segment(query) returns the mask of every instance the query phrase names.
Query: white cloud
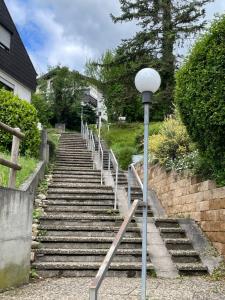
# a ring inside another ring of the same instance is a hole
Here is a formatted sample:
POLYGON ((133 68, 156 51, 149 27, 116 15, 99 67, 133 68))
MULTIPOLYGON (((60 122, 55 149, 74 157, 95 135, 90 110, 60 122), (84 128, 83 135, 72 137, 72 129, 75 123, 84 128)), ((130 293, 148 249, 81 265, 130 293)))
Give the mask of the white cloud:
MULTIPOLYGON (((109 15, 111 12, 116 15, 120 14, 119 0, 20 0, 5 0, 13 18, 20 30, 25 30, 27 35, 26 37, 23 32, 24 41, 30 55, 38 73, 46 71, 48 65, 55 65, 60 63, 74 69, 82 71, 87 58, 97 58, 106 50, 114 47, 119 44, 120 40, 131 36, 136 32, 136 27, 134 23, 113 24, 109 15)), ((208 5, 207 12, 207 19, 212 19, 215 12, 224 13, 225 9, 225 1, 217 0, 215 2, 208 5)))

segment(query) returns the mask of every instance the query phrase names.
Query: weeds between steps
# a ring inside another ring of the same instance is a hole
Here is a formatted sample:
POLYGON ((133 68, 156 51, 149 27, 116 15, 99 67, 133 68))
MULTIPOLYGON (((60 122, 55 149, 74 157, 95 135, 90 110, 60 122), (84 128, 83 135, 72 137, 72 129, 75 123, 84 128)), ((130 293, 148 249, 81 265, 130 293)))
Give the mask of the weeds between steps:
MULTIPOLYGON (((34 262, 35 258, 35 250, 40 248, 41 247, 41 243, 37 241, 38 237, 47 235, 47 230, 40 230, 38 229, 40 216, 41 217, 44 213, 44 209, 43 208, 45 205, 44 201, 45 202, 47 194, 49 184, 52 182, 52 176, 53 166, 54 165, 50 164, 46 167, 44 179, 40 182, 38 187, 37 189, 37 193, 34 202, 33 218, 32 231, 32 236, 31 263, 34 262)), ((35 279, 39 278, 38 274, 36 272, 35 268, 31 268, 30 275, 30 279, 34 280, 35 279)))

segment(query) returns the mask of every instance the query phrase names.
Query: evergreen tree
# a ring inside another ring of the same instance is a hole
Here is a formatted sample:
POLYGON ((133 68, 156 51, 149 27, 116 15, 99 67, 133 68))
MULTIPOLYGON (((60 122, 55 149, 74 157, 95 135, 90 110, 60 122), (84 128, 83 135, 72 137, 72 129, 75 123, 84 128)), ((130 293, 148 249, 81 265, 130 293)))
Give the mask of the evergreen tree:
POLYGON ((205 12, 204 5, 214 0, 126 0, 119 0, 122 12, 121 16, 116 17, 111 15, 112 19, 115 23, 120 22, 124 22, 137 21, 137 25, 142 28, 134 37, 123 41, 117 50, 118 54, 116 64, 125 64, 130 61, 139 61, 142 66, 149 66, 149 61, 145 58, 153 56, 156 60, 156 64, 159 64, 159 70, 162 80, 161 91, 158 95, 163 107, 164 114, 169 113, 171 108, 173 97, 174 83, 175 85, 174 77, 176 58, 174 54, 174 49, 177 44, 182 45, 184 40, 191 37, 203 29, 205 25, 205 21, 201 20, 205 17, 205 12))

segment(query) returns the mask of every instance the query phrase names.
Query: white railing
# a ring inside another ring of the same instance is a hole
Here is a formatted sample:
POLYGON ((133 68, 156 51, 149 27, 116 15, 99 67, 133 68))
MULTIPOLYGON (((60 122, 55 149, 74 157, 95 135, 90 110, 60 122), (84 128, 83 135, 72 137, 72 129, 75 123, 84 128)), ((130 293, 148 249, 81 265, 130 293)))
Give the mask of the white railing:
POLYGON ((118 183, 118 174, 119 166, 116 158, 112 150, 111 148, 109 152, 108 167, 109 172, 111 167, 111 162, 113 166, 115 171, 115 181, 113 176, 114 184, 114 197, 115 195, 114 202, 114 209, 117 209, 117 199, 118 183))
POLYGON ((143 184, 135 168, 135 163, 133 163, 129 165, 128 170, 128 207, 132 206, 131 205, 131 186, 132 178, 136 178, 135 179, 137 182, 143 193, 143 184))
POLYGON ((89 291, 89 300, 97 300, 98 289, 100 288, 102 282, 105 277, 112 260, 115 255, 118 248, 126 231, 128 226, 131 221, 140 202, 139 200, 134 200, 133 204, 123 222, 106 256, 100 267, 96 276, 92 281, 89 291))
POLYGON ((100 141, 98 147, 99 147, 98 152, 100 165, 101 171, 101 186, 103 183, 103 177, 104 161, 104 154, 103 149, 101 143, 100 141))

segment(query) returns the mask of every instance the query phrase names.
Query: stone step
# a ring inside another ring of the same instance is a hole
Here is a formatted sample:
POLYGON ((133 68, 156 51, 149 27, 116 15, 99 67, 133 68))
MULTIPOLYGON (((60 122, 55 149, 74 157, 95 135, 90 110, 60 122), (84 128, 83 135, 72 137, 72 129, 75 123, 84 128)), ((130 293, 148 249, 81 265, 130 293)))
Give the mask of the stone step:
MULTIPOLYGON (((41 242, 41 248, 56 248, 71 249, 75 249, 80 248, 78 249, 105 248, 109 248, 114 240, 115 236, 113 237, 108 237, 102 236, 104 237, 96 236, 97 237, 89 236, 59 236, 55 235, 57 236, 39 236, 37 237, 37 241, 41 242)), ((135 237, 127 237, 123 238, 119 248, 124 249, 135 248, 141 248, 141 238, 135 237)))
POLYGON ((69 153, 65 154, 65 153, 63 154, 57 154, 56 157, 57 160, 67 160, 65 161, 74 160, 81 160, 90 159, 91 161, 92 157, 91 153, 89 154, 79 154, 75 153, 73 154, 69 153))
POLYGON ((89 187, 81 188, 77 187, 69 188, 51 188, 51 186, 48 190, 48 195, 53 194, 63 194, 65 195, 76 194, 80 195, 79 194, 85 195, 83 194, 89 194, 93 195, 95 194, 100 195, 98 194, 110 195, 114 195, 112 191, 113 190, 102 188, 92 188, 94 187, 87 188, 89 187))
MULTIPOLYGON (((95 277, 98 270, 102 263, 99 262, 91 262, 93 263, 85 262, 71 262, 66 263, 48 262, 41 263, 35 263, 32 265, 36 268, 39 275, 44 278, 47 277, 55 277, 59 276, 68 277, 95 277)), ((107 277, 140 277, 141 271, 141 263, 126 263, 118 262, 116 263, 111 263, 109 270, 107 273, 107 277)), ((147 263, 147 274, 155 276, 155 272, 151 263, 147 263)))
POLYGON ((189 264, 181 263, 177 263, 176 266, 180 275, 183 276, 188 276, 192 275, 197 276, 207 275, 208 273, 208 269, 200 263, 187 263, 189 264))
MULTIPOLYGON (((38 254, 36 256, 38 264, 40 262, 83 262, 81 261, 90 262, 102 262, 104 259, 106 254, 86 254, 85 252, 80 254, 72 254, 74 249, 70 249, 73 250, 68 253, 70 254, 62 254, 63 250, 62 252, 61 250, 59 254, 44 254, 46 255, 38 254)), ((128 255, 122 254, 124 255, 118 255, 116 254, 113 259, 113 262, 134 262, 141 261, 141 256, 133 255, 128 255)), ((68 250, 66 249, 61 249, 64 250, 68 250)), ((84 250, 82 249, 77 249, 80 250, 84 250)), ((123 249, 126 250, 128 249, 123 249)))
POLYGON ((112 209, 114 205, 114 201, 110 200, 100 201, 81 201, 65 200, 57 199, 55 200, 45 200, 44 203, 45 205, 50 206, 73 206, 80 207, 80 205, 83 209, 88 208, 95 207, 99 207, 107 209, 112 209))
MULTIPOLYGON (((110 237, 115 238, 117 232, 113 230, 111 231, 99 231, 91 230, 91 229, 88 231, 80 230, 52 230, 42 231, 40 235, 42 235, 46 237, 51 236, 51 237, 56 236, 62 236, 66 237, 68 236, 87 237, 110 237)), ((126 238, 130 238, 139 237, 140 235, 140 231, 136 233, 130 232, 126 232, 124 236, 126 238)), ((68 227, 70 226, 65 226, 68 227)))
POLYGON ((66 171, 68 170, 54 170, 53 175, 53 177, 58 176, 64 176, 69 177, 67 176, 71 177, 79 175, 82 176, 91 176, 89 175, 96 176, 94 175, 98 176, 101 175, 100 171, 96 170, 74 170, 70 171, 72 170, 66 171))
POLYGON ((88 183, 99 184, 100 186, 101 180, 100 176, 99 178, 94 177, 93 179, 93 177, 89 178, 91 177, 79 178, 81 177, 73 178, 68 177, 64 178, 59 178, 59 177, 57 178, 53 177, 53 183, 65 183, 63 182, 70 183, 88 183))
POLYGON ((90 157, 78 157, 74 156, 74 157, 69 156, 71 157, 66 158, 68 157, 56 157, 56 159, 57 161, 55 162, 60 163, 58 162, 62 163, 64 162, 67 163, 81 163, 92 162, 92 158, 90 157))
POLYGON ((56 155, 58 155, 68 157, 69 155, 82 156, 87 157, 85 156, 89 156, 93 153, 89 150, 85 149, 80 149, 79 151, 77 150, 70 150, 72 149, 63 150, 57 149, 56 151, 56 155))
POLYGON ((157 227, 164 228, 178 228, 180 227, 178 221, 176 219, 164 218, 155 218, 155 223, 157 227))
POLYGON ((181 228, 160 228, 160 232, 162 237, 165 238, 184 238, 186 237, 185 230, 184 230, 181 228))
POLYGON ((181 238, 183 239, 174 238, 176 239, 167 238, 169 239, 164 239, 165 244, 168 250, 193 250, 193 248, 192 244, 189 239, 181 238))
POLYGON ((109 209, 98 208, 86 207, 82 207, 64 206, 59 206, 53 205, 55 206, 48 206, 45 210, 46 213, 50 212, 57 213, 74 213, 72 214, 81 213, 92 214, 96 215, 100 214, 105 215, 107 214, 112 215, 117 215, 119 214, 119 210, 109 209))
MULTIPOLYGON (((74 216, 75 215, 63 214, 55 214, 51 213, 51 214, 44 215, 40 217, 40 224, 43 225, 55 225, 76 226, 82 225, 89 226, 102 226, 103 229, 106 226, 113 226, 120 227, 123 221, 123 218, 119 216, 103 215, 94 215, 96 216, 90 215, 81 214, 74 216)), ((132 221, 134 225, 135 219, 132 220, 132 221)))
POLYGON ((85 165, 92 166, 93 164, 93 163, 91 159, 80 160, 76 159, 78 160, 66 160, 58 159, 55 164, 55 166, 63 165, 70 166, 70 165, 73 166, 78 166, 83 165, 87 166, 85 165))
POLYGON ((109 190, 112 194, 112 187, 99 184, 87 183, 80 183, 60 182, 54 182, 49 185, 49 189, 56 188, 62 188, 60 189, 67 188, 72 190, 75 189, 85 189, 90 190, 88 189, 100 190, 109 192, 109 190))
POLYGON ((73 214, 69 215, 63 214, 52 214, 54 213, 50 214, 44 215, 40 217, 40 220, 56 220, 54 219, 61 220, 79 220, 84 221, 86 220, 91 222, 96 220, 101 221, 121 221, 121 222, 125 219, 119 215, 100 215, 96 216, 90 215, 91 216, 86 216, 82 214, 74 216, 73 214))
POLYGON ((88 170, 92 169, 92 167, 84 166, 80 166, 76 165, 78 166, 72 166, 74 167, 68 166, 69 167, 65 166, 55 166, 53 172, 58 171, 68 171, 66 172, 75 171, 81 171, 79 170, 86 171, 90 171, 88 170))
MULTIPOLYGON (((86 232, 91 231, 99 232, 102 231, 102 226, 97 226, 91 225, 93 226, 78 225, 74 226, 56 225, 40 225, 37 227, 41 230, 47 230, 72 231, 82 231, 86 232)), ((140 229, 137 226, 133 225, 129 224, 131 225, 128 225, 127 232, 136 233, 140 233, 140 229)), ((117 232, 119 231, 120 227, 112 226, 104 226, 104 231, 102 232, 108 232, 112 231, 117 232)))
MULTIPOLYGON (((38 257, 38 262, 49 262, 53 261, 58 262, 77 262, 81 261, 92 262, 102 262, 104 259, 109 249, 56 249, 47 248, 45 249, 37 249, 36 254, 37 259, 38 257)), ((118 249, 113 259, 113 262, 135 262, 140 261, 142 253, 140 249, 118 249)))
POLYGON ((85 200, 85 201, 88 200, 88 201, 95 200, 93 201, 100 200, 104 200, 102 201, 109 200, 114 200, 114 198, 115 198, 113 194, 100 194, 102 195, 97 194, 93 195, 94 194, 81 194, 83 195, 77 194, 70 194, 66 195, 56 194, 52 193, 47 195, 47 201, 48 199, 52 199, 57 200, 55 199, 64 200, 80 200, 78 201, 85 200))
POLYGON ((198 253, 194 250, 169 250, 170 255, 171 253, 172 260, 176 263, 196 263, 200 262, 200 258, 198 253))

